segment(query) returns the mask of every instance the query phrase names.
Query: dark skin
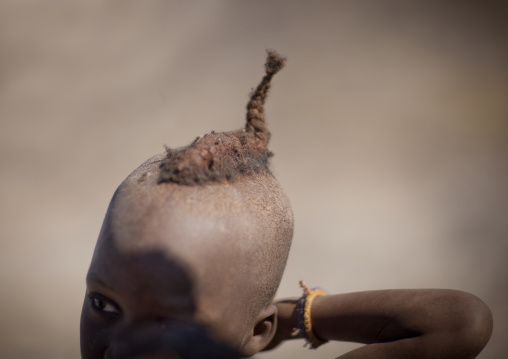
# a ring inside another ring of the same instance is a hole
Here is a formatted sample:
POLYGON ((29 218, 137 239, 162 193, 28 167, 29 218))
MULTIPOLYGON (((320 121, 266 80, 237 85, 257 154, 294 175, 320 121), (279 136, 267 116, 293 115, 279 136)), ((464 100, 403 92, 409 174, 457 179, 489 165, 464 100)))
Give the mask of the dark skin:
POLYGON ((211 188, 174 186, 177 190, 172 192, 171 187, 137 186, 124 188, 117 197, 104 222, 87 277, 87 289, 81 317, 81 349, 83 358, 125 358, 126 345, 142 337, 163 336, 179 322, 198 323, 208 329, 214 339, 226 343, 244 356, 251 356, 266 346, 274 335, 276 326, 276 307, 271 303, 254 314, 244 305, 254 293, 248 287, 255 279, 256 271, 245 266, 250 260, 251 247, 258 242, 255 221, 238 196, 237 190, 229 185, 211 188), (213 200, 213 215, 207 206, 199 206, 202 197, 221 199, 222 205, 213 200))
MULTIPOLYGON (((459 291, 435 289, 431 290, 388 290, 351 293, 318 297, 314 300, 312 308, 312 322, 314 334, 323 339, 355 342, 369 344, 338 357, 342 359, 367 358, 474 358, 488 342, 492 331, 492 316, 488 307, 479 299, 471 294, 459 291)), ((277 301, 279 327, 276 334, 268 348, 273 348, 283 341, 294 339, 291 333, 296 326, 295 306, 297 298, 277 301)))
MULTIPOLYGON (((297 326, 295 310, 297 298, 275 301, 254 312, 246 304, 257 293, 249 288, 257 280, 255 267, 249 264, 265 231, 261 222, 257 221, 244 197, 239 197, 237 185, 226 184, 209 188, 172 185, 136 185, 127 185, 117 197, 104 222, 87 278, 87 293, 83 307, 81 329, 82 358, 125 358, 129 343, 138 342, 146 337, 162 337, 180 323, 198 323, 208 329, 216 340, 225 342, 244 356, 251 356, 262 350, 273 349, 285 340, 301 339, 301 335, 292 336, 293 329, 297 326)), ((482 301, 468 293, 448 290, 388 290, 332 295, 315 298, 312 308, 312 322, 315 335, 323 339, 358 342, 368 344, 339 357, 344 359, 363 358, 474 358, 488 342, 492 329, 492 317, 489 309, 482 301)))

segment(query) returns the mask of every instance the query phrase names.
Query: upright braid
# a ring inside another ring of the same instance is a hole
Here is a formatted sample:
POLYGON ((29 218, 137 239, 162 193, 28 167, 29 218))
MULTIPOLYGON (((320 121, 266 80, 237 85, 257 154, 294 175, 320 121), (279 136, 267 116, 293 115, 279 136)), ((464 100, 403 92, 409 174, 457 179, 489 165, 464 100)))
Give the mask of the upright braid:
POLYGON ((286 59, 273 50, 267 50, 267 58, 265 66, 266 74, 251 96, 250 100, 247 105, 247 112, 245 129, 220 133, 212 132, 196 139, 188 146, 176 149, 166 148, 167 155, 160 165, 160 172, 158 183, 169 182, 187 185, 193 185, 216 181, 233 181, 240 175, 246 175, 258 173, 269 173, 269 159, 273 154, 267 149, 270 135, 267 129, 264 114, 264 105, 272 77, 284 66, 286 59))
POLYGON ((284 65, 286 61, 286 58, 281 56, 272 49, 268 49, 267 52, 268 56, 265 65, 266 74, 251 96, 251 98, 247 105, 246 125, 244 129, 248 132, 254 132, 255 136, 261 141, 261 145, 267 147, 269 141, 270 135, 266 125, 264 114, 264 103, 271 85, 271 79, 284 65))

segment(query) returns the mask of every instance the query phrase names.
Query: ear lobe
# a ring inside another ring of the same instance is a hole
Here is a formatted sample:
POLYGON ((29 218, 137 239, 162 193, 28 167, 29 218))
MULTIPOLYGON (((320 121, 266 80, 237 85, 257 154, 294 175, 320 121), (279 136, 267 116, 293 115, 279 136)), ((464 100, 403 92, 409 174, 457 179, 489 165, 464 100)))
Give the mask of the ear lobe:
POLYGON ((270 343, 277 329, 277 309, 275 305, 271 304, 260 313, 249 339, 242 348, 241 353, 242 357, 250 357, 262 350, 270 343))

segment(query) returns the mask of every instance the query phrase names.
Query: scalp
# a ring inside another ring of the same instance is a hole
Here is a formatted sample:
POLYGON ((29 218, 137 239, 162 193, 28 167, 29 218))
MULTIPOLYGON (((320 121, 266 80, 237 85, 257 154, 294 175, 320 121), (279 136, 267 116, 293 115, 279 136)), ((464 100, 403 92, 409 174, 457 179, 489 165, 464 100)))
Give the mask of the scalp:
POLYGON ((152 246, 162 246, 186 261, 195 271, 197 277, 216 278, 214 272, 220 273, 225 278, 229 278, 229 285, 243 301, 246 314, 252 317, 272 301, 283 274, 290 248, 293 232, 293 216, 289 201, 278 181, 270 174, 248 176, 233 182, 214 182, 196 186, 190 186, 172 183, 159 184, 157 180, 160 169, 157 161, 143 165, 131 174, 118 189, 108 211, 109 222, 117 238, 131 238, 128 243, 118 244, 122 246, 155 248, 152 246), (167 237, 163 231, 174 228, 175 224, 182 228, 182 237, 167 237), (211 237, 206 234, 213 231, 223 231, 223 235, 211 237), (154 241, 141 243, 142 240, 154 241))

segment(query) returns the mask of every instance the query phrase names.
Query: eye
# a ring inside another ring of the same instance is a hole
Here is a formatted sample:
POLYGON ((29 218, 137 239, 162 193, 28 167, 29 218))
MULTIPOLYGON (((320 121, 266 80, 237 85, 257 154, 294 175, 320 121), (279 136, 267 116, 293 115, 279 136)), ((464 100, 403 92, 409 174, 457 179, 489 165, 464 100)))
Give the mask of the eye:
POLYGON ((119 314, 119 311, 116 305, 109 299, 97 293, 91 293, 89 296, 90 304, 93 309, 97 311, 112 314, 119 314))

